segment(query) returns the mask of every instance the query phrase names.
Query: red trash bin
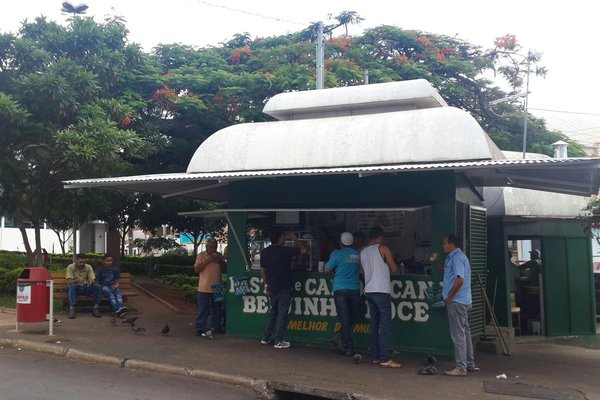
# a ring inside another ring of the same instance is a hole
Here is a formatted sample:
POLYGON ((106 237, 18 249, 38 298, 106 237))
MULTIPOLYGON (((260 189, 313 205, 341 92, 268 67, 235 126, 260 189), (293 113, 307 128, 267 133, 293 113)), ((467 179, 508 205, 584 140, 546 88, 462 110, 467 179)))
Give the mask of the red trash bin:
POLYGON ((17 319, 17 323, 22 323, 44 322, 48 321, 49 308, 50 304, 49 293, 50 288, 46 286, 46 281, 52 279, 51 275, 45 267, 26 267, 17 279, 17 297, 16 301, 17 319))

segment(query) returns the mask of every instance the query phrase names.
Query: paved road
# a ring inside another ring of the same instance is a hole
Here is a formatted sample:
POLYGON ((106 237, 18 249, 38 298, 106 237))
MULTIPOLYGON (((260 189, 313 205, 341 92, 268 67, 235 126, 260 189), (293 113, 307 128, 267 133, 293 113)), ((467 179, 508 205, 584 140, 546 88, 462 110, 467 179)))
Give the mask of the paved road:
POLYGON ((251 391, 189 378, 144 372, 102 365, 69 360, 54 356, 2 348, 0 352, 0 400, 59 400, 70 399, 103 400, 108 399, 131 400, 201 400, 205 399, 242 400, 252 400, 256 398, 251 391))

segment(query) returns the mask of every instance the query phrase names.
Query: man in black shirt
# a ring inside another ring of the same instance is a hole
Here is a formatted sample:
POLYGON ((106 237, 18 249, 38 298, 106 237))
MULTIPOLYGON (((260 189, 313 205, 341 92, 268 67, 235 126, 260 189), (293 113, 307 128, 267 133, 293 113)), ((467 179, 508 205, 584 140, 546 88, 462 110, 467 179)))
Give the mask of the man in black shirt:
POLYGON ((271 245, 264 249, 261 253, 260 273, 263 279, 265 294, 269 295, 271 304, 271 309, 262 339, 261 344, 268 344, 274 341, 274 348, 279 349, 290 348, 290 343, 283 340, 284 333, 287 325, 289 308, 291 301, 291 291, 293 284, 291 265, 292 258, 306 252, 307 247, 304 243, 300 242, 295 234, 291 233, 287 236, 287 240, 294 241, 297 247, 291 247, 283 246, 286 238, 280 231, 275 231, 270 234, 271 245))

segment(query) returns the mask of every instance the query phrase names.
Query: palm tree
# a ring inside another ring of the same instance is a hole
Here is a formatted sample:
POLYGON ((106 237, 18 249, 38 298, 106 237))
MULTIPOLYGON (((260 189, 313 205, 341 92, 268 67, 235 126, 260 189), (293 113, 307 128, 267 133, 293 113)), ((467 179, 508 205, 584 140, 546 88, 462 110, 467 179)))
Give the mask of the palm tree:
POLYGON ((357 12, 353 11, 343 11, 338 15, 334 18, 339 22, 339 26, 343 25, 345 29, 345 36, 348 36, 348 24, 357 24, 363 21, 365 18, 360 17, 357 12))

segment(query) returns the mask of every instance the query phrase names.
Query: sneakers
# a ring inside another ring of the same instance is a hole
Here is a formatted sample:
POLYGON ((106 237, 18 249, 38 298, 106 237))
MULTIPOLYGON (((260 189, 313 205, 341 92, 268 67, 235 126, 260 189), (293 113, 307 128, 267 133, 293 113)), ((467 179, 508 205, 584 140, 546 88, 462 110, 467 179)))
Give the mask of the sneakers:
POLYGON ((448 376, 461 377, 467 376, 467 371, 463 370, 460 370, 456 368, 453 369, 448 371, 445 371, 444 374, 448 376))
POLYGON ((213 337, 213 331, 210 329, 208 329, 208 330, 202 333, 201 334, 202 337, 204 337, 212 339, 213 337))
POLYGON ((399 363, 395 362, 391 360, 387 360, 389 361, 379 363, 379 366, 383 368, 401 368, 402 365, 399 363))
POLYGON ((119 318, 123 318, 128 312, 126 307, 121 307, 115 312, 116 314, 119 318))
POLYGON ((470 366, 472 367, 467 367, 467 371, 470 372, 475 372, 480 371, 480 368, 477 366, 470 366))
POLYGON ((75 309, 74 307, 70 307, 69 309, 68 316, 69 319, 74 319, 76 318, 76 314, 75 309))
POLYGON ((260 340, 261 345, 267 345, 272 343, 273 341, 273 339, 272 338, 268 338, 265 337, 261 338, 261 342, 260 340))
POLYGON ((275 343, 273 347, 276 349, 286 349, 290 347, 291 346, 290 342, 285 341, 281 341, 276 343, 275 343))
POLYGON ((92 316, 96 318, 101 318, 101 315, 98 307, 94 307, 92 312, 92 316))

